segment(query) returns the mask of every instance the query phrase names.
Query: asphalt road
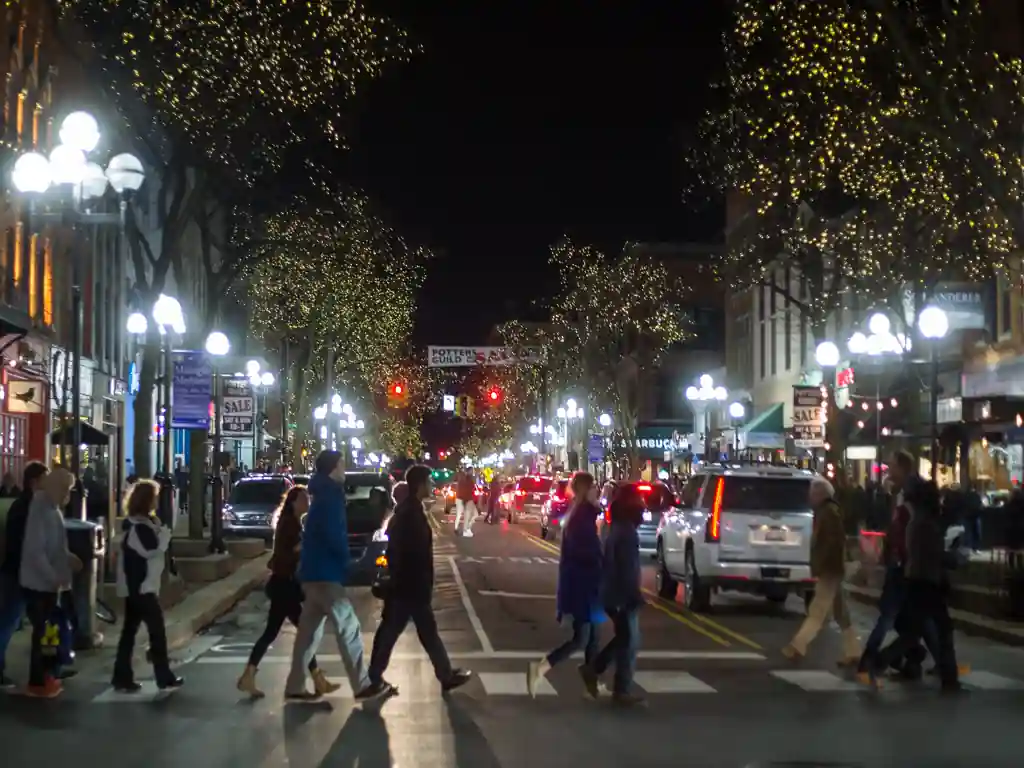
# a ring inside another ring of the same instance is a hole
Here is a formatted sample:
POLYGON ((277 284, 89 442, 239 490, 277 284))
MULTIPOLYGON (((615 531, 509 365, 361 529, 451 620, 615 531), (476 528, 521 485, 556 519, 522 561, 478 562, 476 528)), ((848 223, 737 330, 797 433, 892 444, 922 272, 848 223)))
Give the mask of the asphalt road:
MULTIPOLYGON (((45 754, 84 765, 221 767, 418 766, 471 768, 582 765, 594 767, 690 765, 694 766, 1020 766, 1019 724, 1024 713, 1024 651, 958 636, 959 655, 974 668, 965 681, 973 689, 963 697, 941 698, 933 681, 913 687, 892 683, 879 693, 860 690, 837 671, 838 634, 830 628, 801 666, 790 665, 777 653, 802 620, 802 604, 796 600, 782 610, 751 598, 719 596, 711 616, 698 616, 652 596, 641 617, 642 646, 637 681, 650 701, 644 710, 624 711, 584 698, 572 661, 553 671, 535 701, 526 696, 524 668, 566 637, 553 618, 558 550, 536 539, 536 524, 478 526, 475 538, 453 538, 450 523, 441 522, 436 540, 437 584, 435 606, 442 635, 455 663, 473 669, 477 678, 458 692, 443 697, 411 629, 401 641, 388 674, 402 693, 378 707, 355 707, 346 690, 316 704, 284 704, 282 697, 292 633, 283 634, 265 659, 258 678, 268 697, 256 703, 241 699, 233 686, 265 618, 265 598, 256 592, 209 630, 179 659, 186 687, 167 696, 148 689, 136 697, 117 697, 99 680, 73 680, 58 701, 35 701, 16 696, 0 697, 0 737, 6 766, 30 765, 45 754)), ((369 647, 380 606, 364 590, 353 595, 369 647)), ((319 658, 332 678, 343 675, 332 638, 327 638, 319 658)), ((867 629, 872 615, 857 607, 857 622, 867 629)))

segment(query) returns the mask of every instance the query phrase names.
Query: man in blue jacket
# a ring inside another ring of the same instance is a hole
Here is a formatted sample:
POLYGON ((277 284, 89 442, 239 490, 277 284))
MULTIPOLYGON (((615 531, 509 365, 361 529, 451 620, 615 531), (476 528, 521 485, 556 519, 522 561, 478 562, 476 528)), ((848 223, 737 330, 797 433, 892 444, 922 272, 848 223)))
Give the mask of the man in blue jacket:
POLYGON ((328 618, 334 626, 339 650, 352 688, 358 700, 367 700, 390 694, 393 689, 383 681, 371 685, 364 660, 363 642, 360 623, 346 592, 350 556, 349 551, 344 483, 344 468, 341 452, 324 450, 318 455, 314 472, 308 486, 312 501, 305 519, 298 573, 305 597, 294 646, 290 673, 286 684, 285 697, 289 699, 309 699, 316 696, 307 690, 305 680, 309 662, 314 652, 323 622, 328 618))

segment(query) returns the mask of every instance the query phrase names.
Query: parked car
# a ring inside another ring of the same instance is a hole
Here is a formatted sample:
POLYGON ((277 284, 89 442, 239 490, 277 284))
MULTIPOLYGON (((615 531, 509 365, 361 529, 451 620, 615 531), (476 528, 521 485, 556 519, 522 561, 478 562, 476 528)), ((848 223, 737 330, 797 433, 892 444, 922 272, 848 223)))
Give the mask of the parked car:
POLYGON ((386 530, 392 510, 392 481, 390 475, 371 472, 347 472, 345 476, 346 508, 350 556, 349 571, 350 584, 370 585, 376 574, 378 564, 386 553, 388 540, 386 530))
POLYGON ((790 593, 801 594, 808 604, 815 588, 810 569, 810 551, 813 517, 808 495, 813 472, 785 467, 750 466, 733 468, 708 467, 693 476, 683 489, 679 506, 663 516, 656 535, 656 582, 659 595, 674 599, 679 583, 684 585, 684 604, 695 612, 710 609, 714 592, 735 591, 764 595, 770 601, 783 603, 790 593))
POLYGON ((500 494, 498 500, 498 506, 499 512, 502 517, 508 517, 511 523, 511 515, 515 505, 515 483, 510 482, 502 485, 500 494))
POLYGON ((549 490, 548 498, 543 502, 540 515, 540 525, 541 539, 559 540, 566 520, 566 514, 570 506, 570 499, 568 493, 570 480, 566 479, 554 481, 549 490))
POLYGON ((539 514, 544 503, 547 499, 554 481, 554 477, 543 475, 530 475, 521 477, 517 482, 515 489, 515 512, 509 521, 514 523, 516 518, 523 514, 539 514))
POLYGON ((273 539, 275 524, 274 514, 283 497, 293 485, 292 479, 285 475, 249 475, 238 480, 232 489, 222 509, 223 530, 225 535, 261 538, 270 543, 273 539))
POLYGON ((662 517, 674 509, 677 499, 668 486, 661 482, 641 482, 622 483, 607 483, 599 501, 603 513, 598 520, 599 530, 603 538, 610 523, 610 514, 611 501, 620 490, 629 487, 635 487, 645 501, 646 508, 638 532, 640 543, 639 550, 641 554, 654 557, 657 550, 657 533, 662 517))

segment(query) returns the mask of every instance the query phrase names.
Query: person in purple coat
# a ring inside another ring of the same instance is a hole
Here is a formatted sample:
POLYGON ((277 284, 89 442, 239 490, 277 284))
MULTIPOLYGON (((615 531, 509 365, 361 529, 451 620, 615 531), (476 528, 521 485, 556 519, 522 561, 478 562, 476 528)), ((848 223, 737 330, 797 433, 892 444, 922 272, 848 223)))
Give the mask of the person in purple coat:
POLYGON ((557 621, 572 620, 572 637, 539 661, 530 663, 527 672, 527 687, 531 696, 535 696, 538 683, 555 665, 567 659, 579 649, 583 648, 585 664, 589 664, 598 651, 598 625, 605 619, 600 598, 602 558, 602 548, 595 521, 601 512, 596 504, 598 491, 594 478, 588 473, 578 473, 572 478, 571 489, 573 499, 562 534, 557 593, 557 621))

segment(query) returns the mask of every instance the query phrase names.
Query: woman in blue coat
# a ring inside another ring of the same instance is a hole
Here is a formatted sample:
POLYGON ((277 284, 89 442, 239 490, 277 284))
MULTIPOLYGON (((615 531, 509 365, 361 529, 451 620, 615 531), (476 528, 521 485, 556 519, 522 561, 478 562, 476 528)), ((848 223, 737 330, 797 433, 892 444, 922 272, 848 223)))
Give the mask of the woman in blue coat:
POLYGON ((570 619, 572 623, 572 637, 541 660, 530 663, 527 673, 527 684, 530 695, 535 696, 538 683, 554 666, 568 658, 576 651, 583 647, 585 663, 589 663, 596 654, 598 646, 597 626, 604 618, 600 597, 602 549, 596 526, 597 517, 600 511, 596 503, 598 491, 593 476, 587 473, 577 473, 571 483, 573 501, 562 535, 557 594, 557 617, 559 621, 570 619))

